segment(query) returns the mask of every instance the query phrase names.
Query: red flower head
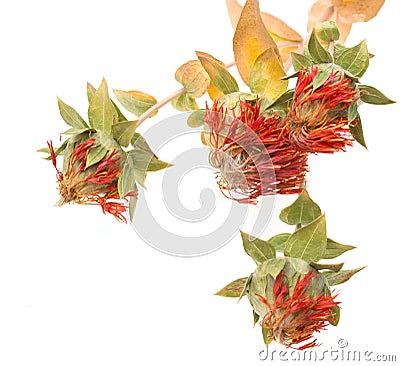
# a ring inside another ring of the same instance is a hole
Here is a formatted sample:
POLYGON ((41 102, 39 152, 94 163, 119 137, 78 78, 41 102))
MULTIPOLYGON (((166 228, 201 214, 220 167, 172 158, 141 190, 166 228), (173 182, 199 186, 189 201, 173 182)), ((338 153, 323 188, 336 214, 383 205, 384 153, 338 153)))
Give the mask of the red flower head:
POLYGON ((340 71, 332 71, 323 85, 314 90, 314 82, 318 74, 318 67, 314 67, 310 69, 302 69, 299 74, 292 103, 289 108, 285 123, 289 131, 289 140, 302 151, 314 153, 332 153, 338 151, 344 151, 347 145, 352 145, 353 139, 349 129, 348 108, 352 105, 356 103, 359 98, 359 93, 355 88, 352 80, 341 75, 340 71))
POLYGON ((264 195, 297 193, 301 191, 305 180, 307 157, 305 153, 300 152, 290 144, 280 116, 275 114, 268 116, 260 115, 260 109, 259 100, 253 102, 239 101, 239 111, 236 116, 234 109, 230 115, 225 107, 214 101, 212 109, 206 112, 205 121, 209 129, 209 144, 212 149, 209 159, 212 166, 219 170, 218 177, 218 183, 223 193, 229 197, 243 203, 255 203, 258 196, 264 195))
POLYGON ((316 340, 313 336, 314 332, 318 332, 326 328, 330 322, 334 322, 338 320, 333 309, 338 307, 339 303, 335 301, 336 295, 330 295, 326 290, 317 295, 311 294, 313 279, 321 275, 316 273, 314 270, 310 270, 303 278, 299 275, 293 289, 290 288, 288 280, 283 270, 276 277, 273 288, 274 303, 270 305, 264 297, 256 294, 269 309, 261 321, 261 326, 266 330, 269 339, 273 339, 282 344, 288 347, 296 346, 300 350, 317 346, 316 340))
MULTIPOLYGON (((96 164, 87 167, 87 158, 89 153, 95 146, 95 139, 93 138, 77 145, 70 156, 64 156, 68 160, 64 163, 65 168, 63 172, 58 169, 56 163, 56 156, 51 142, 48 142, 52 162, 57 171, 57 178, 59 186, 60 199, 58 203, 59 206, 72 202, 80 204, 96 204, 100 205, 104 213, 111 213, 118 221, 127 222, 124 214, 127 208, 127 202, 126 198, 121 199, 118 192, 118 177, 121 171, 120 164, 120 159, 117 155, 116 149, 108 153, 96 164)), ((137 192, 130 192, 129 196, 136 196, 137 192)))

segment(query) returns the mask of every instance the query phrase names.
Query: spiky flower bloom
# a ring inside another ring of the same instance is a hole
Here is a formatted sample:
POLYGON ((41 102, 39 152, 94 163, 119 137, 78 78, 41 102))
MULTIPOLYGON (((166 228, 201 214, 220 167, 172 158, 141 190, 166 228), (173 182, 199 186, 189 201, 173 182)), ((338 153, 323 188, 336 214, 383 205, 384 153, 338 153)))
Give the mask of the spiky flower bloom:
MULTIPOLYGON (((117 155, 116 149, 108 153, 97 163, 87 167, 87 161, 88 155, 95 146, 96 140, 93 138, 78 144, 73 150, 70 156, 66 156, 67 161, 64 164, 64 171, 59 170, 57 166, 55 153, 51 142, 48 142, 52 162, 57 172, 57 178, 59 185, 60 201, 56 204, 60 206, 72 202, 80 204, 96 204, 101 206, 103 213, 110 213, 119 221, 126 222, 125 213, 127 209, 127 198, 121 199, 118 192, 118 177, 121 171, 120 164, 120 159, 117 155)), ((136 196, 138 192, 131 192, 128 196, 136 196)))
POLYGON ((234 110, 229 111, 221 104, 214 102, 212 109, 208 109, 204 119, 209 129, 208 142, 211 148, 209 159, 211 165, 219 171, 217 176, 219 187, 226 196, 242 203, 255 203, 258 197, 264 195, 297 193, 301 191, 307 169, 307 157, 305 153, 300 152, 290 144, 287 133, 284 127, 280 116, 275 114, 268 116, 260 115, 260 109, 259 101, 252 102, 239 101, 239 110, 236 114, 234 110))
POLYGON ((354 82, 337 71, 332 70, 327 79, 321 86, 314 88, 319 85, 316 79, 319 74, 318 66, 300 70, 292 103, 290 104, 285 123, 288 129, 289 137, 290 141, 302 151, 313 153, 332 153, 345 150, 346 146, 352 145, 353 139, 349 127, 348 111, 350 106, 356 103, 359 98, 359 93, 354 86, 354 82))
POLYGON ((326 328, 330 322, 337 322, 334 308, 337 308, 339 303, 335 301, 336 294, 332 295, 325 290, 317 295, 313 294, 313 279, 322 275, 310 270, 303 278, 299 275, 293 288, 290 288, 289 282, 283 270, 278 275, 275 280, 273 288, 274 301, 271 305, 264 297, 257 295, 267 306, 269 310, 262 319, 261 326, 266 329, 268 338, 276 341, 288 347, 296 348, 300 350, 317 346, 316 340, 314 337, 314 332, 318 332, 326 328))

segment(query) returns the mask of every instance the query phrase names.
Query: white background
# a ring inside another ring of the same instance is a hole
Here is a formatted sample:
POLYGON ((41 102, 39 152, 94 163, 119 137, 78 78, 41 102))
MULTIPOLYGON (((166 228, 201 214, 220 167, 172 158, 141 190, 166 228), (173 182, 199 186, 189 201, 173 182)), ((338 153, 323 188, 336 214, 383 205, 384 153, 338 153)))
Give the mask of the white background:
MULTIPOLYGON (((208 256, 186 259, 162 254, 141 241, 129 225, 118 224, 112 217, 103 215, 99 208, 78 206, 56 207, 57 194, 54 168, 35 152, 50 138, 56 141, 65 126, 58 113, 56 94, 83 114, 86 110, 86 80, 98 85, 104 75, 112 88, 144 90, 160 99, 180 87, 173 78, 176 67, 195 57, 194 50, 206 51, 227 62, 233 60, 231 41, 233 33, 223 0, 181 1, 75 1, 17 1, 2 3, 0 11, 1 179, 0 310, 0 366, 58 365, 150 365, 161 364, 186 365, 261 365, 257 354, 264 348, 259 329, 253 329, 251 310, 245 298, 238 306, 235 300, 215 297, 213 293, 232 280, 246 275, 255 269, 252 260, 243 253, 239 236, 222 249, 208 256)), ((368 264, 367 268, 343 286, 340 295, 343 309, 340 325, 320 335, 326 349, 335 348, 339 338, 347 339, 351 349, 368 350, 384 354, 398 351, 398 317, 399 195, 398 187, 400 110, 399 104, 387 106, 362 106, 360 110, 369 152, 357 145, 346 153, 311 158, 309 192, 327 214, 328 235, 340 242, 359 246, 356 250, 343 255, 347 268, 368 264)), ((362 81, 378 88, 393 99, 400 100, 399 85, 397 25, 400 8, 398 1, 386 1, 378 17, 366 24, 356 24, 347 44, 355 44, 366 37, 370 51, 376 55, 362 81)), ((282 18, 304 36, 307 13, 313 1, 260 1, 263 9, 282 18)), ((265 238, 287 229, 276 218, 280 209, 293 201, 294 197, 280 197, 265 238)), ((175 112, 168 106, 149 125, 175 112)))

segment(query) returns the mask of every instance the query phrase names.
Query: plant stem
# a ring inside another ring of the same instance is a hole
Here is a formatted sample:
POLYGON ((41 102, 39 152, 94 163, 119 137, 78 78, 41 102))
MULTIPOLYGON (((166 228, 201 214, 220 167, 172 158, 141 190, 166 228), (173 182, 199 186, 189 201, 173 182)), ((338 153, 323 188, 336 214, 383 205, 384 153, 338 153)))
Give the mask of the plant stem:
POLYGON ((140 116, 137 122, 137 126, 138 126, 160 109, 162 107, 170 102, 174 99, 182 95, 186 92, 186 88, 181 88, 162 100, 158 102, 141 115, 140 116))
MULTIPOLYGON (((182 95, 186 92, 186 88, 181 88, 155 104, 151 107, 145 112, 141 115, 139 117, 137 123, 137 127, 141 124, 148 118, 150 117, 161 108, 165 105, 172 101, 174 99, 182 95)), ((226 65, 227 69, 232 67, 236 64, 235 63, 234 61, 227 64, 226 65)))

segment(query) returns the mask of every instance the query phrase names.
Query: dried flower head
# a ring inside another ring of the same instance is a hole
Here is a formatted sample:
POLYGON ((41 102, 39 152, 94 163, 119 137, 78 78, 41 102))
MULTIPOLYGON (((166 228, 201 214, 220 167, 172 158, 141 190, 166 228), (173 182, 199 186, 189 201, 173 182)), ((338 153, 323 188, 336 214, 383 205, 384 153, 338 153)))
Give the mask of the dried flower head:
POLYGON ((317 295, 312 294, 313 287, 312 284, 313 279, 320 275, 311 269, 303 278, 299 275, 293 288, 289 288, 291 287, 283 269, 275 279, 273 290, 274 300, 273 304, 269 304, 263 296, 257 295, 261 300, 269 309, 261 321, 261 325, 267 332, 268 338, 276 341, 288 347, 296 348, 300 350, 317 346, 316 339, 314 338, 314 332, 318 332, 326 328, 330 322, 337 321, 334 309, 339 303, 335 301, 336 294, 332 295, 324 291, 317 295))
POLYGON ((307 69, 302 69, 299 74, 292 103, 291 104, 285 122, 289 132, 289 140, 302 151, 314 153, 331 153, 345 150, 346 146, 353 144, 353 138, 349 128, 348 111, 350 106, 356 103, 359 98, 359 93, 354 86, 354 82, 350 79, 345 77, 338 71, 332 70, 325 82, 319 87, 315 89, 315 82, 316 78, 319 74, 319 68, 317 66, 307 69))
POLYGON ((280 116, 274 114, 270 116, 260 115, 260 109, 259 101, 252 102, 240 101, 238 114, 233 109, 230 114, 225 107, 215 101, 212 108, 207 110, 205 121, 209 129, 209 144, 212 150, 209 157, 211 165, 219 171, 217 178, 219 186, 224 194, 228 197, 243 203, 255 203, 258 197, 264 195, 297 193, 301 191, 307 169, 307 157, 305 153, 300 152, 290 144, 288 137, 280 116))
MULTIPOLYGON (((120 164, 120 157, 117 156, 116 150, 109 152, 97 163, 88 167, 87 162, 88 155, 95 146, 96 139, 92 138, 77 145, 72 152, 70 156, 65 156, 66 161, 64 172, 57 168, 55 153, 51 142, 48 142, 52 162, 57 172, 57 178, 59 185, 60 201, 56 204, 60 206, 72 202, 80 204, 95 204, 100 205, 104 213, 110 213, 119 221, 126 222, 125 214, 127 207, 127 202, 126 198, 121 199, 118 192, 118 177, 121 171, 120 164)), ((131 192, 128 196, 136 196, 138 192, 131 192)))

